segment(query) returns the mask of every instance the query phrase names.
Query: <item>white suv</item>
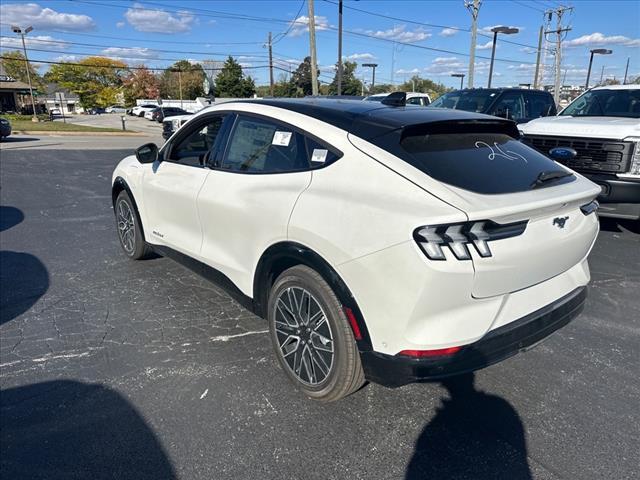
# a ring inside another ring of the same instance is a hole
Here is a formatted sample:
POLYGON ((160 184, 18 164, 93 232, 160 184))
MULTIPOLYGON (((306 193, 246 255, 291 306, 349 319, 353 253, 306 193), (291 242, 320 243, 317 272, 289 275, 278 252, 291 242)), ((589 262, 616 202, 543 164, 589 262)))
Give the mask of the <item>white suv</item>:
MULTIPOLYGON (((406 104, 411 105, 423 106, 427 106, 431 104, 431 100, 428 94, 424 93, 416 92, 406 92, 406 104)), ((362 101, 371 101, 380 102, 389 96, 391 94, 385 93, 380 94, 376 94, 365 97, 362 101)))
POLYGON ((461 111, 402 107, 404 95, 397 94, 381 103, 313 99, 240 101, 210 107, 195 115, 160 148, 148 143, 120 162, 113 175, 113 202, 122 250, 132 259, 141 259, 153 250, 176 259, 224 285, 238 301, 267 320, 275 353, 286 375, 309 397, 327 401, 338 399, 358 389, 366 379, 392 387, 484 368, 533 345, 573 319, 582 310, 590 274, 586 259, 598 232, 595 198, 601 190, 597 186, 518 141, 518 130, 512 121, 461 111))

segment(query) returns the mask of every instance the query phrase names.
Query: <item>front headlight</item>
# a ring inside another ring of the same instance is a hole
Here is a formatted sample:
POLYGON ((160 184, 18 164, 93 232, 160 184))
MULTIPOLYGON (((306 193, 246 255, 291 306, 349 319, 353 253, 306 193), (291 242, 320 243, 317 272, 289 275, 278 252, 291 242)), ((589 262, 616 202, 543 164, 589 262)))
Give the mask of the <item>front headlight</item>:
POLYGON ((623 141, 628 142, 634 142, 634 148, 632 156, 631 164, 630 168, 628 172, 623 174, 616 175, 621 178, 640 178, 640 137, 628 137, 623 141))

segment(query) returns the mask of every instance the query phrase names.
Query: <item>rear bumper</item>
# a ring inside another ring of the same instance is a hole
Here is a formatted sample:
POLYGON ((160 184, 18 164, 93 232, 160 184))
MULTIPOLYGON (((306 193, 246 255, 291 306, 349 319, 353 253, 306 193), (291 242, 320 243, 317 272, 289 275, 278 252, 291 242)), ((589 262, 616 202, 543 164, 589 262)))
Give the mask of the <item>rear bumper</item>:
POLYGON ((613 175, 591 174, 584 174, 587 178, 601 186, 602 192, 598 197, 601 207, 598 212, 600 216, 630 219, 640 219, 640 180, 621 179, 613 175))
POLYGON ((587 294, 587 287, 579 287, 561 298, 519 319, 493 330, 476 342, 465 347, 457 353, 450 356, 418 359, 396 355, 389 355, 371 351, 360 353, 366 378, 371 381, 390 387, 397 387, 410 383, 434 380, 483 368, 508 358, 536 344, 571 321, 582 312, 587 294))

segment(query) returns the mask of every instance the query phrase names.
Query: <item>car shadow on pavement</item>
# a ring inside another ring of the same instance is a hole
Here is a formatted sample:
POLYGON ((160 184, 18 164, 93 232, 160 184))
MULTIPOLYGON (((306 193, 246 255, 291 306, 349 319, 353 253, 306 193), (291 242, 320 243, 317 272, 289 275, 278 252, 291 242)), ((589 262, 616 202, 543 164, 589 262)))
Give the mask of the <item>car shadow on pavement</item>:
MULTIPOLYGON (((32 306, 46 293, 49 287, 49 274, 44 264, 34 255, 27 253, 4 250, 0 250, 0 326, 25 312, 32 306)), ((24 213, 18 208, 7 206, 0 206, 0 232, 3 232, 21 223, 24 219, 24 213)))
POLYGON ((528 480, 532 478, 527 459, 527 452, 524 426, 516 410, 503 398, 480 391, 475 388, 473 372, 446 379, 442 383, 450 395, 444 399, 435 416, 423 430, 416 443, 414 453, 406 471, 406 480, 430 479, 435 478, 442 480, 462 479, 489 480, 507 479, 512 480, 528 480))
POLYGON ((2 143, 16 143, 25 142, 36 141, 40 140, 40 138, 34 137, 12 136, 7 137, 2 139, 2 143))
POLYGON ((627 230, 633 233, 640 233, 640 220, 626 220, 622 219, 608 218, 600 217, 600 227, 602 230, 617 233, 627 230))
POLYGON ((0 470, 7 479, 108 479, 164 480, 177 478, 171 462, 156 436, 140 414, 125 398, 115 391, 104 386, 73 381, 51 381, 3 390, 0 399, 0 410, 2 415, 0 470))

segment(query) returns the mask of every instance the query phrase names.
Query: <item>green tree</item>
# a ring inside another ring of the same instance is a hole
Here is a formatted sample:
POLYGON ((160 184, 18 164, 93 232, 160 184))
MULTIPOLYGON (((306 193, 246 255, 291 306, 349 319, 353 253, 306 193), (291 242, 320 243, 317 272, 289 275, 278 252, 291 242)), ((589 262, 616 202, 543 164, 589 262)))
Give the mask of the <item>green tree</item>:
POLYGON ((156 75, 145 67, 140 68, 132 71, 123 79, 123 87, 126 106, 130 106, 135 104, 137 99, 154 99, 160 96, 160 84, 156 75))
MULTIPOLYGON (((311 60, 308 55, 292 74, 292 82, 299 91, 298 93, 303 96, 312 94, 311 62, 311 60)), ((319 69, 317 73, 319 77, 319 69)))
POLYGON ((279 97, 296 97, 298 92, 296 86, 291 79, 287 79, 286 74, 282 73, 279 77, 277 82, 274 85, 274 96, 279 97))
POLYGON ((44 77, 46 81, 56 83, 78 95, 82 106, 86 108, 98 106, 104 107, 115 103, 115 95, 121 86, 123 78, 127 71, 127 65, 121 61, 103 57, 87 57, 76 63, 64 63, 53 65, 44 77))
MULTIPOLYGON (((342 95, 360 95, 362 92, 362 82, 356 78, 355 73, 357 66, 356 62, 345 61, 343 64, 342 85, 342 95)), ((338 78, 337 65, 336 63, 336 73, 333 80, 329 86, 329 95, 337 95, 337 82, 338 78)))
POLYGON ((253 96, 256 91, 255 82, 250 76, 245 76, 240 65, 233 57, 229 56, 215 80, 215 93, 217 97, 234 98, 244 98, 253 96))
POLYGON ((377 84, 371 88, 369 88, 369 92, 367 92, 371 95, 376 94, 387 93, 391 93, 393 90, 393 86, 390 84, 377 84))
POLYGON ((187 60, 180 60, 164 71, 160 78, 160 93, 163 98, 180 98, 180 86, 182 86, 182 99, 192 99, 204 95, 204 90, 203 85, 205 77, 204 71, 201 65, 197 64, 192 64, 187 60))
MULTIPOLYGON (((26 71, 25 58, 22 52, 15 50, 16 51, 3 52, 1 56, 5 57, 0 61, 2 64, 7 75, 25 83, 27 83, 28 79, 26 71)), ((33 87, 39 90, 44 90, 45 82, 34 66, 32 62, 29 62, 29 72, 33 87)))
POLYGON ((400 85, 398 89, 399 91, 412 92, 412 91, 429 94, 431 100, 434 100, 443 94, 453 89, 451 89, 442 84, 434 82, 429 79, 423 79, 418 75, 414 75, 410 80, 400 85))

